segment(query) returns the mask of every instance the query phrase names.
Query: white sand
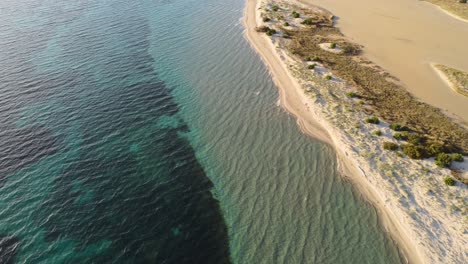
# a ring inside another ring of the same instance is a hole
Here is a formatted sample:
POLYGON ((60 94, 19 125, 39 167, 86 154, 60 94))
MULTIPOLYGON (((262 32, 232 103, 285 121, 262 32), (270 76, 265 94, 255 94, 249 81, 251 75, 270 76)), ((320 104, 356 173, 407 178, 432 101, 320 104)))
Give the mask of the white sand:
MULTIPOLYGON (((387 124, 373 125, 362 122, 366 115, 355 109, 356 100, 347 98, 344 92, 349 91, 344 82, 334 77, 331 81, 325 81, 322 74, 305 68, 303 63, 295 59, 283 49, 277 47, 279 39, 268 37, 264 34, 255 31, 256 26, 266 24, 271 27, 275 27, 275 20, 264 24, 259 17, 266 6, 271 6, 271 0, 247 0, 245 17, 246 37, 267 65, 280 92, 281 105, 296 118, 302 131, 334 146, 337 151, 340 169, 378 210, 381 220, 411 263, 468 263, 466 248, 468 244, 466 216, 457 209, 466 211, 467 187, 460 183, 452 187, 445 186, 443 182, 444 177, 451 174, 449 170, 436 167, 432 160, 412 160, 400 157, 393 153, 382 149, 382 141, 394 141, 387 124), (378 138, 370 133, 378 128, 384 134, 378 138)), ((281 0, 274 2, 285 8, 284 12, 289 14, 292 10, 287 10, 292 3, 299 5, 297 2, 281 0)), ((288 19, 292 27, 301 27, 300 20, 288 19)), ((467 160, 458 168, 467 168, 467 160)))

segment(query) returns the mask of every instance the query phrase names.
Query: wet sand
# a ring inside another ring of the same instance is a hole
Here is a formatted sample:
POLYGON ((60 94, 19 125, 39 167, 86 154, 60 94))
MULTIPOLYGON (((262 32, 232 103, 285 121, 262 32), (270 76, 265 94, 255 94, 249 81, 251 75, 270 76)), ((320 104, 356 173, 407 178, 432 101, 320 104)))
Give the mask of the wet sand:
POLYGON ((396 0, 392 1, 380 0, 356 0, 352 1, 340 0, 300 0, 300 2, 309 3, 320 6, 332 12, 338 17, 337 25, 343 33, 353 41, 364 46, 364 55, 372 61, 386 69, 390 73, 399 78, 408 90, 420 99, 444 110, 451 116, 466 124, 468 123, 468 99, 454 92, 432 69, 431 63, 444 64, 461 70, 468 71, 468 50, 465 45, 468 41, 468 23, 454 18, 435 6, 426 2, 410 0, 396 0))

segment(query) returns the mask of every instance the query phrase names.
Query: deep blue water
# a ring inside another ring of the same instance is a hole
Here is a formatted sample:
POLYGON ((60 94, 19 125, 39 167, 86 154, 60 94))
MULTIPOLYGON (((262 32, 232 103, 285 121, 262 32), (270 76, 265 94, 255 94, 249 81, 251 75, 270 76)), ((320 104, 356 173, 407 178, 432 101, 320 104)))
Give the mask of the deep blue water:
POLYGON ((227 231, 217 202, 210 192, 212 185, 196 158, 186 136, 190 129, 178 113, 180 109, 171 94, 172 88, 160 80, 153 68, 154 58, 148 53, 150 29, 141 9, 142 5, 124 1, 35 1, 1 1, 2 21, 0 25, 0 94, 0 167, 0 232, 2 239, 0 246, 0 262, 43 263, 105 263, 109 262, 132 263, 229 263, 227 231))

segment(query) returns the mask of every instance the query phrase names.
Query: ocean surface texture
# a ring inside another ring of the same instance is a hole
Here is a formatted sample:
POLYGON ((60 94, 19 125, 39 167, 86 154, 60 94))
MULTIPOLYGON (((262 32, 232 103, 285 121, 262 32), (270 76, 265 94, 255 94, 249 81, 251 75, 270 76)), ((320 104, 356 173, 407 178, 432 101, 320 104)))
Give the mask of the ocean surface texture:
POLYGON ((300 133, 294 120, 277 105, 278 94, 265 67, 243 37, 242 19, 244 0, 138 0, 1 0, 0 8, 0 263, 392 263, 401 263, 397 248, 379 223, 374 209, 352 190, 352 186, 337 173, 335 155, 331 148, 300 133))

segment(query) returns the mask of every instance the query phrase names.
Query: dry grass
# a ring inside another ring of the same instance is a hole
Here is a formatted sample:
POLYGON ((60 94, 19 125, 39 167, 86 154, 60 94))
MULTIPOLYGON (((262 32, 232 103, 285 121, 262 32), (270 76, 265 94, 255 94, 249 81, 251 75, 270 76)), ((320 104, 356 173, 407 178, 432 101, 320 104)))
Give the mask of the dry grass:
POLYGON ((468 19, 468 3, 459 3, 459 0, 423 0, 433 4, 437 5, 451 13, 452 13, 462 18, 467 19, 468 19))
POLYGON ((435 67, 444 73, 453 85, 456 92, 468 97, 468 73, 452 68, 442 65, 438 64, 440 65, 435 65, 435 67))
MULTIPOLYGON (((468 153, 468 131, 459 126, 442 113, 438 109, 417 100, 385 72, 380 68, 367 61, 359 55, 359 46, 348 42, 337 29, 324 20, 309 28, 297 30, 284 30, 290 35, 290 40, 287 46, 292 53, 303 59, 308 58, 318 57, 326 67, 330 69, 338 76, 357 88, 358 93, 367 104, 372 106, 372 111, 380 117, 390 123, 399 123, 428 138, 428 142, 437 142, 444 145, 446 151, 468 153), (334 41, 341 47, 348 47, 344 53, 338 54, 328 52, 319 47, 319 44, 334 41)), ((322 19, 331 19, 324 16, 322 19)))

